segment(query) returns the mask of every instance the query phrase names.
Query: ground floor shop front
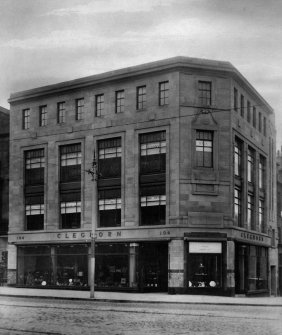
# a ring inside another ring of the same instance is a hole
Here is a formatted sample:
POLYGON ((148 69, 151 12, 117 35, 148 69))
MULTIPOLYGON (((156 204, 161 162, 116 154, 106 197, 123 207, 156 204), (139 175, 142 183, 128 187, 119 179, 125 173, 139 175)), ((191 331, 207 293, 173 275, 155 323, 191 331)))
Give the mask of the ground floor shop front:
MULTIPOLYGON (((226 233, 208 232, 184 232, 179 236, 173 236, 172 228, 169 234, 167 230, 164 239, 152 240, 118 241, 118 239, 105 241, 101 240, 96 242, 95 253, 95 286, 97 290, 129 291, 144 292, 157 291, 170 293, 227 295, 244 294, 269 294, 269 247, 267 237, 243 232, 236 232, 231 237, 226 233)), ((9 244, 14 249, 15 261, 14 270, 9 272, 14 272, 14 277, 10 276, 9 284, 27 287, 39 287, 81 289, 89 290, 90 283, 90 241, 73 240, 53 241, 49 243, 26 243, 27 237, 24 243, 9 244)))

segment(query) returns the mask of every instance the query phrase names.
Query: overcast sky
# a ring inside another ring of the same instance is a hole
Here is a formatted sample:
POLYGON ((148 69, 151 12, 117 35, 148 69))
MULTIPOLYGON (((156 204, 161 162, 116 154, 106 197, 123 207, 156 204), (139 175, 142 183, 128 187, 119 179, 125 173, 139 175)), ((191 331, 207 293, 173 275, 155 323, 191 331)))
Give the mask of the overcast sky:
POLYGON ((63 0, 0 0, 0 105, 9 109, 8 100, 10 93, 82 77, 120 68, 179 55, 229 61, 246 77, 275 110, 276 114, 277 140, 278 149, 282 143, 282 1, 276 0, 63 0))

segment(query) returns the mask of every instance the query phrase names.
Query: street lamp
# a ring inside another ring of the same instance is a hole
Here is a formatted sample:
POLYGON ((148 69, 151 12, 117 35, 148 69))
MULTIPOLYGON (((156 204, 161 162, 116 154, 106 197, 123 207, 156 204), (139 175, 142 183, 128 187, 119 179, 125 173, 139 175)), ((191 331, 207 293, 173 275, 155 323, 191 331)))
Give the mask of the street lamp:
POLYGON ((91 169, 85 171, 92 176, 92 209, 91 232, 91 248, 90 271, 90 299, 94 299, 95 283, 95 255, 96 229, 98 218, 98 202, 97 183, 99 175, 98 170, 98 165, 96 160, 95 149, 94 150, 94 154, 91 169))

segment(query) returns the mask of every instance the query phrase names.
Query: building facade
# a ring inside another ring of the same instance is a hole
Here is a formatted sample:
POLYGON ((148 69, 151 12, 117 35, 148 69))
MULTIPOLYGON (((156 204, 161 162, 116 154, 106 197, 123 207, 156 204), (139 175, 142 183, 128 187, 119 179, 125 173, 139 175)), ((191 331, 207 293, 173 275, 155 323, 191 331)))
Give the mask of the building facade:
POLYGON ((275 156, 275 130, 273 110, 240 73, 229 63, 181 57, 174 58, 17 93, 11 94, 11 152, 10 189, 9 270, 9 285, 89 288, 90 251, 93 183, 87 171, 91 166, 95 151, 99 173, 97 191, 98 220, 96 230, 96 258, 95 287, 104 290, 161 291, 172 293, 211 294, 229 295, 240 294, 276 294, 278 266, 276 232, 276 167, 273 163, 275 156))
POLYGON ((9 200, 8 196, 9 192, 9 111, 6 109, 0 106, 0 285, 6 284, 7 280, 7 260, 8 250, 7 252, 8 244, 8 207, 9 200))
POLYGON ((278 292, 281 297, 282 291, 282 159, 281 150, 278 150, 277 155, 277 211, 278 241, 278 252, 279 274, 279 279, 278 292))

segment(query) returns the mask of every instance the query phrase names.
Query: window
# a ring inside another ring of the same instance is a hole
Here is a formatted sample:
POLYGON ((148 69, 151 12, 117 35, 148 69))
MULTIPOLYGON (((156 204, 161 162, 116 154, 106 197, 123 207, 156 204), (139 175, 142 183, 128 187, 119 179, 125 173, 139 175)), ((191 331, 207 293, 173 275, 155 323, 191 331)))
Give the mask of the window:
POLYGON ((160 173, 164 173, 166 169, 166 131, 161 131, 163 132, 158 132, 142 134, 140 136, 140 173, 143 174, 160 173))
POLYGON ((242 174, 242 143, 239 139, 235 138, 234 151, 234 172, 235 176, 241 176, 242 174))
POLYGON ((111 189, 99 190, 99 226, 102 227, 113 227, 120 226, 121 224, 121 192, 120 188, 116 189, 111 189))
POLYGON ((98 117, 103 116, 104 114, 104 94, 100 94, 95 96, 95 116, 98 117))
POLYGON ((212 86, 211 82, 203 81, 199 81, 198 85, 199 93, 199 100, 200 106, 211 106, 212 99, 211 94, 211 90, 212 86))
POLYGON ((42 230, 44 227, 44 202, 43 195, 33 195, 31 196, 26 196, 25 201, 26 224, 26 230, 42 230))
POLYGON ((244 104, 245 104, 244 100, 244 96, 241 94, 240 101, 240 113, 243 118, 244 116, 244 107, 245 109, 244 104))
POLYGON ((241 195, 241 191, 239 188, 235 188, 234 191, 234 217, 235 221, 240 228, 242 225, 242 211, 241 213, 242 206, 241 195))
POLYGON ((255 157, 255 153, 253 149, 249 148, 248 149, 248 157, 247 155, 248 160, 247 173, 247 178, 249 183, 253 183, 254 181, 254 169, 255 157))
POLYGON ((253 224, 254 226, 254 196, 252 194, 248 194, 248 200, 247 217, 247 228, 250 229, 254 229, 253 224))
POLYGON ((122 91, 116 91, 115 101, 116 103, 116 113, 121 113, 125 111, 125 94, 124 90, 120 90, 122 91))
POLYGON ((247 101, 247 120, 250 124, 251 120, 251 106, 250 101, 247 101))
POLYGON ((259 187, 260 189, 264 189, 265 187, 266 178, 265 177, 266 161, 265 157, 264 157, 260 155, 259 162, 259 187))
POLYGON ((137 110, 141 110, 146 108, 146 86, 139 86, 141 87, 137 87, 137 102, 136 100, 137 107, 136 105, 137 110))
POLYGON ((159 105, 161 106, 166 105, 168 104, 169 92, 169 83, 168 81, 164 81, 159 83, 159 105))
POLYGON ((256 128, 256 107, 253 106, 253 127, 256 128))
POLYGON ((98 141, 98 145, 99 173, 101 174, 101 178, 110 178, 121 177, 121 138, 112 138, 110 139, 102 140, 98 141))
POLYGON ((59 124, 64 123, 65 123, 65 102, 59 102, 57 105, 57 121, 59 124))
POLYGON ((60 149, 60 182, 80 181, 81 177, 81 144, 71 144, 73 145, 61 146, 60 149))
POLYGON ((263 208, 265 208, 264 201, 263 199, 259 199, 259 224, 258 231, 263 232, 264 232, 264 213, 265 209, 263 208))
POLYGON ((259 117, 258 122, 258 128, 259 132, 262 132, 262 116, 260 111, 258 117, 259 117))
POLYGON ((26 151, 25 154, 25 185, 40 185, 44 183, 44 172, 45 164, 44 149, 38 149, 36 150, 26 151))
POLYGON ((29 129, 30 125, 30 109, 24 109, 23 112, 23 129, 29 129))
POLYGON ((196 166, 199 167, 213 167, 213 131, 197 130, 196 133, 196 166))
POLYGON ((263 120, 263 133, 265 137, 266 135, 266 117, 264 117, 263 120))
POLYGON ((83 119, 84 111, 84 99, 82 98, 76 100, 76 120, 81 120, 83 119))
POLYGON ((39 109, 39 126, 42 127, 47 125, 47 106, 40 106, 39 109))
POLYGON ((238 91, 234 86, 234 98, 233 96, 234 100, 233 105, 234 105, 234 109, 237 113, 238 109, 238 91))
POLYGON ((71 229, 80 228, 81 208, 81 193, 79 192, 74 192, 70 193, 62 193, 61 196, 60 208, 61 216, 61 228, 64 229, 71 229))
POLYGON ((140 192, 140 207, 141 221, 141 225, 156 225, 165 224, 166 199, 165 190, 165 184, 159 185, 141 185, 140 192))

